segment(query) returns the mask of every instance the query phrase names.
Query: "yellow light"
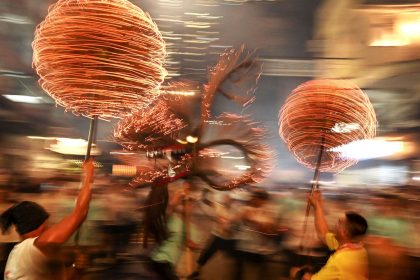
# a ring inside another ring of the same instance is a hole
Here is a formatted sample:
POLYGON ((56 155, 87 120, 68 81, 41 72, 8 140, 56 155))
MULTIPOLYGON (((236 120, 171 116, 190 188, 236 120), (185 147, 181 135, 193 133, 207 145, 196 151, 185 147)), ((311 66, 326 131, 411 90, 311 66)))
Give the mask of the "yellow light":
POLYGON ((399 34, 404 37, 411 41, 418 40, 420 39, 420 17, 419 19, 412 21, 403 21, 397 24, 397 29, 399 34))
POLYGON ((184 145, 188 144, 188 142, 187 141, 179 140, 181 139, 176 139, 176 141, 184 145))
POLYGON ((186 139, 188 143, 196 143, 198 141, 198 137, 191 136, 187 136, 186 139))
POLYGON ((164 93, 174 95, 189 96, 194 96, 195 94, 195 92, 193 91, 164 91, 164 93))
POLYGON ((404 151, 405 147, 403 141, 395 141, 377 138, 375 139, 367 139, 354 141, 344 145, 330 149, 333 151, 339 153, 341 157, 357 159, 358 160, 364 160, 368 159, 385 157, 395 155, 400 153, 404 151))
POLYGON ((113 165, 112 168, 112 174, 116 176, 122 176, 131 177, 136 175, 137 171, 137 170, 135 166, 121 165, 113 165))
POLYGON ((56 140, 56 137, 51 137, 35 136, 28 136, 26 137, 30 139, 45 140, 56 140))
POLYGON ((378 39, 373 41, 370 45, 371 46, 387 47, 391 47, 406 46, 410 44, 410 41, 405 38, 402 37, 394 34, 385 34, 378 39))
POLYGON ((251 166, 243 165, 236 165, 233 167, 235 167, 239 170, 247 170, 251 168, 251 166))

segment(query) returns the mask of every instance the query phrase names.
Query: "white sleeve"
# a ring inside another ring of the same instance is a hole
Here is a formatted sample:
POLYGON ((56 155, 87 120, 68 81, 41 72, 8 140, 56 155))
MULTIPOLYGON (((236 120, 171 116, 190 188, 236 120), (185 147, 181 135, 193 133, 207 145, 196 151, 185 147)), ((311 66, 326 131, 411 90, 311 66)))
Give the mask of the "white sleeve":
POLYGON ((5 270, 4 277, 5 280, 26 279, 27 276, 38 272, 43 270, 46 262, 46 257, 34 244, 35 238, 29 238, 16 245, 9 255, 5 270))

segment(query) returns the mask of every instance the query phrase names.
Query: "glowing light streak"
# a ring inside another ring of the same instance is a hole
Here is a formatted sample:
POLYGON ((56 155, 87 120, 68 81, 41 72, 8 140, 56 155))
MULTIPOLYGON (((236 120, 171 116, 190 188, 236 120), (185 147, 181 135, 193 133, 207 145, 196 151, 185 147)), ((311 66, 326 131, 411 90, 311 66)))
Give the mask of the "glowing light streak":
POLYGON ((208 42, 213 42, 219 40, 219 38, 211 38, 201 37, 197 37, 197 39, 201 40, 210 41, 208 42))
POLYGON ((203 122, 213 125, 230 125, 223 122, 224 121, 210 120, 206 120, 203 122))
POLYGON ((232 47, 233 46, 225 45, 210 45, 210 47, 217 48, 227 49, 232 47))
POLYGON ((399 23, 397 28, 398 28, 399 33, 408 38, 415 38, 419 39, 420 37, 420 13, 417 20, 402 22, 399 23))
POLYGON ((209 28, 212 26, 210 25, 204 25, 193 23, 184 23, 185 28, 186 27, 198 29, 204 29, 209 28))
POLYGON ((185 70, 196 71, 201 71, 199 72, 204 71, 206 70, 203 68, 184 68, 185 70))
MULTIPOLYGON (((233 189, 241 185, 255 183, 259 182, 269 174, 273 167, 272 159, 275 158, 274 153, 263 141, 267 136, 267 131, 257 123, 243 116, 232 114, 224 113, 215 120, 219 123, 225 124, 221 126, 214 126, 206 121, 206 125, 213 127, 205 130, 210 131, 217 136, 213 141, 209 141, 208 145, 203 145, 206 147, 205 154, 209 157, 214 157, 219 155, 211 151, 218 145, 225 145, 222 140, 220 143, 217 138, 226 139, 232 139, 228 145, 232 145, 243 153, 246 166, 250 167, 246 169, 241 169, 245 172, 238 176, 231 178, 224 183, 212 187, 220 190, 226 190, 233 189)), ((198 159, 198 164, 209 168, 210 165, 205 156, 198 159)), ((206 138, 206 133, 201 137, 206 138)), ((200 154, 202 154, 201 150, 200 148, 200 154)), ((228 156, 221 156, 222 158, 228 156)))
POLYGON ((201 34, 205 34, 216 35, 221 33, 217 31, 208 31, 204 30, 200 30, 198 31, 197 32, 197 33, 201 34))
POLYGON ((373 158, 377 158, 389 156, 402 152, 404 149, 404 141, 389 141, 381 139, 367 139, 365 140, 359 140, 351 142, 347 144, 332 148, 331 151, 338 153, 341 157, 346 158, 360 160, 364 160, 373 158))
POLYGON ((177 54, 192 56, 203 56, 206 54, 202 53, 198 53, 184 52, 180 52, 177 54))
MULTIPOLYGON (((182 60, 187 61, 199 63, 203 62, 203 60, 201 59, 197 59, 185 58, 182 60)), ((192 69, 196 69, 205 70, 204 68, 189 68, 192 69)))
POLYGON ((197 93, 193 91, 166 91, 163 93, 167 94, 176 95, 191 96, 195 95, 197 93))
MULTIPOLYGON (((59 153, 63 154, 80 155, 84 155, 86 154, 86 150, 88 143, 87 141, 83 139, 61 138, 56 138, 57 142, 50 145, 49 150, 59 153)), ((101 153, 100 149, 94 144, 92 144, 92 148, 91 153, 93 155, 100 155, 101 153)))
POLYGON ((247 170, 251 168, 251 166, 245 165, 235 165, 233 166, 240 170, 247 170))
POLYGON ((127 151, 119 152, 113 151, 109 153, 112 155, 132 155, 136 153, 133 152, 125 152, 127 151))
POLYGON ((201 44, 207 44, 208 42, 209 41, 199 40, 184 40, 184 43, 188 43, 201 44))
POLYGON ((331 130, 332 132, 339 133, 348 133, 355 130, 360 129, 360 125, 357 123, 352 123, 348 124, 344 123, 336 123, 332 129, 331 130))
POLYGON ((235 156, 237 157, 233 156, 221 156, 221 158, 228 159, 233 159, 237 160, 239 159, 243 159, 246 157, 240 156, 235 156))
POLYGON ((289 96, 279 113, 279 132, 280 136, 298 161, 308 168, 315 169, 320 148, 323 144, 324 150, 320 170, 324 172, 338 172, 356 163, 356 158, 342 158, 340 154, 331 149, 354 141, 373 138, 376 133, 376 118, 374 110, 367 96, 355 85, 345 81, 327 80, 312 80, 297 87, 289 96), (358 127, 357 129, 347 129, 345 133, 336 133, 331 131, 338 124, 352 124, 353 128, 358 127))
POLYGON ((23 103, 37 104, 44 103, 43 98, 41 97, 36 96, 20 95, 9 95, 5 94, 7 95, 2 95, 6 98, 14 102, 23 103))
POLYGON ((165 55, 165 45, 156 25, 146 13, 126 0, 59 0, 56 4, 52 5, 44 21, 37 26, 33 43, 33 65, 40 78, 39 82, 42 88, 61 106, 77 115, 96 116, 106 119, 127 114, 134 108, 141 108, 147 106, 158 94, 156 90, 163 80, 166 74, 163 64, 165 55))
POLYGON ((216 7, 220 5, 218 3, 213 1, 208 1, 210 2, 195 3, 196 6, 211 7, 216 7))
POLYGON ((224 17, 222 16, 213 16, 207 15, 209 16, 204 15, 202 16, 198 16, 198 18, 203 19, 216 20, 221 19, 224 17))
POLYGON ((391 36, 383 36, 379 39, 375 40, 371 43, 370 42, 369 46, 386 47, 391 47, 396 46, 394 47, 401 46, 406 46, 410 44, 410 42, 406 39, 393 37, 391 36))
POLYGON ((114 132, 114 137, 118 143, 128 150, 132 151, 155 147, 166 146, 156 140, 161 139, 164 136, 176 136, 178 131, 187 125, 182 119, 175 116, 170 110, 164 101, 159 101, 152 108, 145 110, 136 112, 120 121, 114 132))
POLYGON ((211 118, 210 109, 214 96, 219 92, 229 99, 238 103, 245 107, 252 103, 255 99, 255 92, 258 81, 261 74, 261 65, 255 61, 254 53, 244 53, 244 47, 242 46, 240 50, 231 49, 222 54, 217 65, 210 70, 208 83, 204 87, 204 93, 201 111, 202 122, 209 120, 211 118), (236 90, 232 93, 221 91, 222 84, 232 82, 228 78, 235 72, 243 77, 239 78, 236 78, 234 82, 236 90), (246 75, 242 75, 245 71, 246 75))
POLYGON ((187 142, 190 143, 196 143, 198 141, 198 137, 196 137, 188 135, 186 138, 187 142))
POLYGON ((56 140, 56 137, 52 137, 36 136, 28 136, 26 137, 30 139, 45 140, 56 140))
POLYGON ((207 16, 211 14, 208 13, 196 13, 188 12, 184 12, 185 15, 201 16, 207 16))
POLYGON ((29 18, 22 16, 14 14, 11 14, 5 13, 1 15, 0 16, 0 21, 12 23, 17 24, 33 24, 32 20, 29 18))
POLYGON ((184 48, 191 49, 201 50, 205 50, 208 48, 202 47, 195 47, 191 46, 187 46, 184 48))
POLYGON ((156 21, 162 21, 176 23, 183 23, 183 21, 179 19, 163 18, 156 18, 156 21))
POLYGON ((178 61, 166 61, 165 64, 176 65, 180 64, 180 62, 178 61))
POLYGON ((262 143, 266 136, 266 131, 256 123, 243 116, 231 114, 224 114, 214 119, 210 119, 210 112, 202 112, 198 131, 195 121, 194 110, 185 110, 186 106, 201 99, 201 108, 210 108, 214 96, 219 93, 224 95, 230 100, 245 106, 254 100, 254 90, 261 71, 259 64, 255 62, 253 54, 246 54, 242 57, 243 48, 239 51, 229 50, 226 54, 221 56, 220 61, 211 71, 208 84, 201 87, 193 83, 188 86, 181 83, 173 83, 160 87, 161 99, 152 109, 141 111, 120 121, 114 132, 115 140, 129 151, 142 151, 136 155, 117 155, 125 164, 137 166, 136 177, 133 181, 133 185, 148 182, 158 183, 176 179, 191 173, 201 178, 210 186, 219 190, 227 190, 236 188, 241 185, 259 182, 268 175, 272 168, 273 151, 266 145, 262 143), (195 91, 198 95, 198 89, 202 90, 203 98, 198 99, 183 95, 177 96, 169 93, 174 92, 188 92, 195 91), (229 92, 221 92, 224 82, 234 82, 237 86, 229 92), (222 152, 218 150, 226 145, 239 152, 228 156, 228 152, 222 152), (233 164, 241 165, 241 173, 233 164), (193 166, 193 151, 197 152, 193 166), (194 135, 194 139, 184 138, 188 135, 194 135), (174 146, 181 146, 181 150, 175 150, 174 146), (225 170, 225 163, 232 170, 225 170), (190 142, 195 142, 194 149, 190 142))
POLYGON ((164 39, 173 40, 182 40, 182 37, 175 37, 163 36, 164 39))

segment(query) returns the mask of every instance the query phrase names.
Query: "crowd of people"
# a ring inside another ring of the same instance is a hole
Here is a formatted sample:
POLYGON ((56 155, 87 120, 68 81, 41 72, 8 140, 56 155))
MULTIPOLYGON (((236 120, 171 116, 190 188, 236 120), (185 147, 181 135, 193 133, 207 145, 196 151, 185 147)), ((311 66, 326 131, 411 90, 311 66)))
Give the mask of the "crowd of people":
MULTIPOLYGON (((124 201, 108 206, 113 214, 114 225, 132 215, 135 227, 121 227, 116 231, 107 233, 106 238, 93 237, 94 245, 102 249, 109 258, 114 259, 125 249, 117 244, 126 243, 135 236, 139 237, 135 246, 143 247, 146 235, 148 240, 144 269, 150 279, 210 279, 206 268, 220 255, 229 266, 230 274, 223 279, 345 279, 349 280, 380 279, 417 279, 418 275, 416 268, 419 263, 418 237, 416 237, 417 217, 398 207, 401 200, 389 195, 370 196, 363 199, 356 197, 336 197, 316 191, 308 198, 306 192, 278 193, 268 192, 264 187, 248 186, 240 193, 209 191, 196 186, 192 181, 185 180, 178 184, 151 186, 157 190, 141 200, 132 199, 139 204, 121 216, 114 208, 126 209, 128 204, 124 201), (307 202, 311 205, 312 211, 304 231, 304 209, 307 202), (274 262, 281 263, 281 269, 273 271, 269 266, 274 262), (154 204, 150 198, 159 202, 154 204)), ((89 209, 95 213, 95 196, 91 203, 93 167, 92 161, 88 160, 83 165, 84 174, 80 189, 71 194, 76 201, 65 214, 55 218, 41 205, 33 201, 15 201, 2 209, 1 220, 2 232, 11 239, 18 237, 11 251, 3 254, 4 279, 95 279, 82 274, 84 269, 79 269, 80 254, 69 260, 62 256, 62 249, 71 247, 76 250, 89 234, 81 226, 86 219, 89 209), (78 237, 81 231, 83 238, 78 237)), ((94 264, 86 260, 84 268, 94 264)), ((217 275, 218 271, 212 271, 211 275, 217 275)), ((101 223, 103 230, 107 223, 101 223)))

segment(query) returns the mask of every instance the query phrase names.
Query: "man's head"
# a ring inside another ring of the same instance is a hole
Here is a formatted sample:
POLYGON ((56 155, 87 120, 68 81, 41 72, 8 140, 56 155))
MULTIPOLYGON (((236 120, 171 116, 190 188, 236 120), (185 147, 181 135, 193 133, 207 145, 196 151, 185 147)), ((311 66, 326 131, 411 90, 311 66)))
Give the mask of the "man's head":
POLYGON ((255 207, 259 207, 263 205, 265 202, 269 201, 269 193, 263 189, 259 188, 257 188, 252 190, 251 199, 250 204, 255 207))
POLYGON ((2 213, 0 217, 2 230, 4 232, 8 230, 12 224, 14 224, 18 233, 21 235, 24 235, 34 231, 41 227, 49 217, 49 214, 43 207, 36 203, 31 201, 23 201, 9 208, 9 209, 2 213))
POLYGON ((352 240, 358 238, 362 236, 366 233, 368 226, 367 222, 365 218, 359 214, 354 212, 346 212, 344 218, 340 218, 337 225, 337 235, 342 239, 352 240))

